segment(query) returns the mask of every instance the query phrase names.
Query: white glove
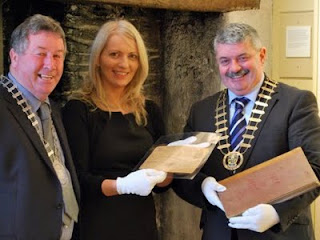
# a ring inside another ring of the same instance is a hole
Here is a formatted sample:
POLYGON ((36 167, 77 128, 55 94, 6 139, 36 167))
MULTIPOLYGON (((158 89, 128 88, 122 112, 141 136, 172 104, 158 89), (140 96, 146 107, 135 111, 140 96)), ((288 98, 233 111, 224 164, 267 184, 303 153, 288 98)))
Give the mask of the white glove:
POLYGON ((156 184, 164 181, 167 175, 165 172, 152 169, 143 169, 131 173, 129 174, 125 177, 118 177, 116 181, 117 192, 120 194, 134 194, 142 196, 146 196, 149 195, 156 184))
POLYGON ((183 140, 180 140, 169 143, 167 146, 189 146, 194 147, 205 148, 210 146, 210 144, 209 142, 205 142, 197 144, 193 144, 197 139, 198 138, 194 136, 190 136, 192 137, 189 137, 183 140))
POLYGON ((218 183, 215 178, 211 177, 206 177, 208 178, 205 178, 201 185, 201 188, 204 195, 209 202, 210 203, 215 206, 219 207, 220 209, 224 211, 223 205, 222 204, 217 194, 217 192, 222 192, 226 190, 226 187, 218 183))
POLYGON ((240 229, 248 229, 253 231, 262 233, 263 232, 267 230, 276 224, 280 221, 278 213, 276 211, 272 205, 268 204, 260 204, 256 206, 245 211, 242 215, 243 216, 233 217, 229 219, 229 227, 240 229))

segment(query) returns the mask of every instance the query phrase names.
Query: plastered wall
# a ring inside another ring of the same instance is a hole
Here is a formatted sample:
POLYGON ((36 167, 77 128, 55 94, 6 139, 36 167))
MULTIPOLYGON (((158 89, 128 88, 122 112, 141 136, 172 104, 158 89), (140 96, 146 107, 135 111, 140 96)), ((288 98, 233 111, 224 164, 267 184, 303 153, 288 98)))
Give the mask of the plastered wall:
POLYGON ((296 0, 274 0, 273 23, 273 33, 272 31, 273 39, 274 58, 273 65, 273 76, 279 80, 302 89, 310 90, 315 93, 316 91, 316 81, 313 75, 315 57, 312 52, 315 46, 315 31, 316 29, 314 23, 314 3, 318 0, 306 0, 302 1, 296 0), (286 34, 288 27, 310 27, 311 31, 311 37, 309 44, 311 49, 310 56, 302 57, 297 56, 291 57, 286 54, 286 49, 290 41, 286 39, 287 35, 286 34))

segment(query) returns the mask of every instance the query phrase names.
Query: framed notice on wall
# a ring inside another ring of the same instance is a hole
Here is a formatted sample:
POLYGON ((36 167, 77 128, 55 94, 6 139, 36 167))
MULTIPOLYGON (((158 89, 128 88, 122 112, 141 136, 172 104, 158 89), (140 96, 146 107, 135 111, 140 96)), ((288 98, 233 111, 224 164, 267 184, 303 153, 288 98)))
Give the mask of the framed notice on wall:
POLYGON ((287 26, 286 29, 286 57, 311 57, 311 26, 287 26))

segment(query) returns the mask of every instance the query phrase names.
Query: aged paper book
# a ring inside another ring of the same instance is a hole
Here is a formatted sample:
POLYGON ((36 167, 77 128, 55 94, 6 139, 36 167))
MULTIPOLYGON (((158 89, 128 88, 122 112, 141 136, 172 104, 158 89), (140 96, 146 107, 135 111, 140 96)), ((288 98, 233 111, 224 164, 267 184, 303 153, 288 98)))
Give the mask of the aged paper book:
POLYGON ((157 146, 152 152, 146 160, 139 168, 142 169, 150 168, 163 171, 170 173, 183 174, 192 174, 203 162, 203 161, 207 160, 208 155, 211 153, 212 149, 208 148, 202 148, 186 146, 157 146))
POLYGON ((136 169, 145 169, 150 168, 167 172, 168 173, 172 173, 174 178, 192 179, 201 169, 209 157, 220 138, 220 134, 209 132, 188 132, 186 133, 182 133, 166 135, 159 138, 157 141, 144 156, 136 167, 136 169))
POLYGON ((240 214, 249 208, 253 207, 261 203, 274 203, 284 201, 299 195, 319 186, 319 182, 300 146, 288 152, 278 156, 270 160, 255 166, 219 182, 227 188, 227 190, 218 194, 221 201, 224 207, 226 215, 229 218, 240 214))

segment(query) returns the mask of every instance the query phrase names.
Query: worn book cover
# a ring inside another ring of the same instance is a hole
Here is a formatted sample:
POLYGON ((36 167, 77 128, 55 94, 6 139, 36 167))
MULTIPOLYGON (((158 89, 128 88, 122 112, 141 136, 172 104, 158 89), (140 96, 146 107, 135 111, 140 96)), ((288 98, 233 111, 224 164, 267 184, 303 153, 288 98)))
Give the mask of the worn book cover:
POLYGON ((189 147, 183 146, 157 146, 153 151, 145 162, 141 166, 140 168, 149 168, 153 169, 160 170, 170 173, 185 174, 192 174, 198 167, 208 156, 211 153, 212 149, 208 148, 189 147))
POLYGON ((253 207, 261 203, 274 203, 284 201, 299 195, 312 189, 319 186, 319 182, 300 146, 288 152, 278 156, 270 160, 255 166, 219 182, 227 188, 227 190, 218 194, 221 201, 224 207, 226 215, 229 218, 240 214, 249 208, 253 207))
POLYGON ((172 134, 160 137, 152 147, 145 155, 138 165, 137 169, 145 169, 149 168, 164 171, 173 174, 173 177, 178 178, 192 179, 200 170, 207 160, 220 138, 220 135, 212 132, 190 132, 188 133, 172 134))

